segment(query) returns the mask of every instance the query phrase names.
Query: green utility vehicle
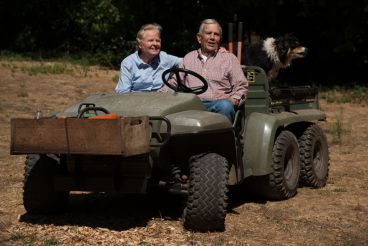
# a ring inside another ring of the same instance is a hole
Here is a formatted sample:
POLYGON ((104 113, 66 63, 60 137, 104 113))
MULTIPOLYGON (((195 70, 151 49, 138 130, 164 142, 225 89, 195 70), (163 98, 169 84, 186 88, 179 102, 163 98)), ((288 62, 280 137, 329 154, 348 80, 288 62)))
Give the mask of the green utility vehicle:
POLYGON ((280 200, 295 196, 298 186, 321 187, 327 183, 329 165, 328 146, 325 134, 316 122, 325 120, 326 116, 319 108, 316 89, 309 87, 270 88, 264 71, 258 67, 248 67, 245 72, 250 85, 246 103, 237 109, 234 122, 230 122, 225 116, 207 111, 197 95, 207 90, 207 81, 195 72, 182 69, 170 69, 163 74, 163 81, 177 92, 170 93, 148 92, 119 94, 115 93, 104 93, 92 95, 65 110, 46 118, 26 119, 11 119, 11 154, 26 154, 23 201, 27 213, 40 213, 61 212, 67 207, 69 191, 115 191, 123 193, 146 193, 152 187, 161 187, 169 192, 181 194, 186 198, 183 214, 183 226, 188 229, 203 231, 224 230, 229 186, 238 186, 250 178, 256 180, 257 191, 267 199, 280 200), (203 86, 189 89, 180 79, 183 72, 187 76, 195 76, 203 82, 203 86), (167 75, 177 76, 177 87, 167 82, 167 75))

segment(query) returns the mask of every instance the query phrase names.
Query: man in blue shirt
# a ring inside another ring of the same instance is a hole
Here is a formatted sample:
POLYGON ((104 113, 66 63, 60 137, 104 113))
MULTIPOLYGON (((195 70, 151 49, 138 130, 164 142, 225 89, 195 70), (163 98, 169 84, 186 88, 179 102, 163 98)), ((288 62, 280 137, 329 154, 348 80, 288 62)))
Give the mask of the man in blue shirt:
POLYGON ((162 27, 157 24, 146 24, 137 32, 137 51, 124 59, 121 64, 120 74, 118 83, 114 91, 121 93, 141 91, 156 91, 161 88, 163 84, 161 76, 164 71, 170 68, 178 66, 182 59, 178 57, 170 55, 165 52, 161 51, 161 40, 160 36, 162 27))

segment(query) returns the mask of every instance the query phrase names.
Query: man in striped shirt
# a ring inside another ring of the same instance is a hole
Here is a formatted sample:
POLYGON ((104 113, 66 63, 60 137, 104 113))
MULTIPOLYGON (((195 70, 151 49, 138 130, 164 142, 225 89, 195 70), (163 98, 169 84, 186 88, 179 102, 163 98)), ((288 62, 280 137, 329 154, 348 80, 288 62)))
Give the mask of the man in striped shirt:
MULTIPOLYGON (((208 90, 202 94, 198 95, 206 107, 209 111, 219 113, 224 115, 233 121, 235 114, 234 108, 243 104, 245 100, 248 89, 248 84, 239 62, 234 54, 226 52, 218 52, 220 45, 222 34, 222 29, 219 23, 213 19, 205 19, 201 24, 197 36, 197 40, 201 46, 201 48, 188 53, 178 67, 191 70, 199 74, 206 79, 208 83, 208 90)), ((187 76, 184 80, 185 85, 189 87, 195 87, 203 85, 198 79, 192 76, 187 76)), ((163 91, 168 90, 164 88, 163 91)))

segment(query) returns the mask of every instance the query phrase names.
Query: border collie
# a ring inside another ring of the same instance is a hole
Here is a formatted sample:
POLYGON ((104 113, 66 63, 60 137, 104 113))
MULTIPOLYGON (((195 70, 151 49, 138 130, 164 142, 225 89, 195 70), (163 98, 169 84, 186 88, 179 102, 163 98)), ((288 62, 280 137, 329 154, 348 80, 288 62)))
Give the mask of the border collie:
POLYGON ((284 34, 286 35, 275 38, 271 37, 267 38, 260 43, 255 44, 251 44, 246 47, 243 53, 243 59, 245 66, 258 66, 262 68, 266 72, 268 80, 273 80, 278 76, 279 70, 287 67, 291 65, 292 61, 297 58, 303 58, 307 53, 307 48, 300 45, 299 40, 292 34, 284 34))

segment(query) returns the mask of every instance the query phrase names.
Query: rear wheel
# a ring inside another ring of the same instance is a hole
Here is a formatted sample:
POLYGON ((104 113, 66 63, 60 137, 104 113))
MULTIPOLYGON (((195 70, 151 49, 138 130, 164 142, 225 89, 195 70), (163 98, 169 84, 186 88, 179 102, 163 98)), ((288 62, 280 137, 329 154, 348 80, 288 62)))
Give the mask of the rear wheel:
POLYGON ((225 222, 227 202, 227 192, 228 164, 226 158, 214 153, 208 153, 195 156, 190 158, 190 184, 188 192, 188 196, 186 206, 183 215, 183 223, 185 228, 198 231, 222 231, 225 227, 225 222))
POLYGON ((62 169, 57 156, 53 155, 44 155, 32 154, 27 156, 25 164, 24 187, 23 198, 24 206, 27 212, 32 213, 51 213, 62 212, 65 208, 68 202, 69 192, 63 191, 56 191, 54 187, 53 179, 56 174, 62 173, 62 169))
POLYGON ((263 195, 270 199, 280 200, 289 198, 296 195, 299 178, 300 171, 298 142, 294 134, 289 131, 285 130, 280 133, 275 142, 273 147, 272 160, 272 167, 273 171, 268 175, 266 185, 263 190, 263 195))
POLYGON ((317 125, 311 125, 306 129, 302 135, 299 140, 300 150, 300 156, 301 166, 300 181, 301 185, 306 186, 312 187, 316 188, 325 186, 327 182, 329 169, 329 156, 328 145, 326 137, 322 129, 317 125))

